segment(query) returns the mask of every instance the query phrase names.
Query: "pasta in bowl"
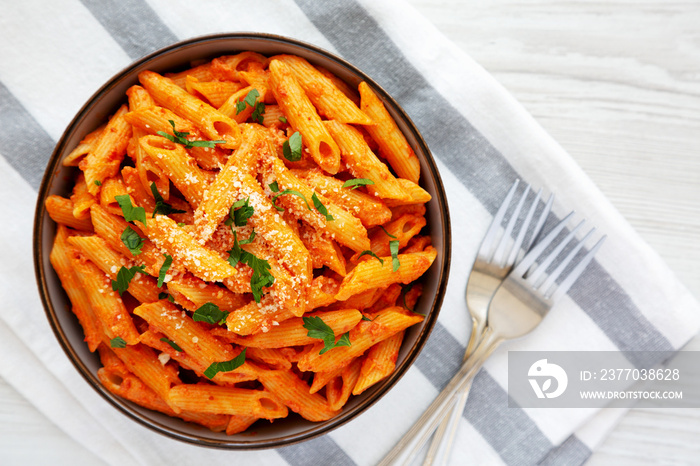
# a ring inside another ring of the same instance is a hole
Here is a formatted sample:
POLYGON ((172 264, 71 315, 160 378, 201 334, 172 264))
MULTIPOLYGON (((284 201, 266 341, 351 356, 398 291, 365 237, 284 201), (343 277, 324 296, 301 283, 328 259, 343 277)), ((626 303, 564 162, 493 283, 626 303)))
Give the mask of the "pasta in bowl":
POLYGON ((41 185, 35 220, 35 260, 40 292, 56 337, 80 373, 105 398, 130 417, 163 434, 200 445, 242 449, 275 447, 318 436, 352 419, 387 392, 415 360, 438 316, 449 266, 450 234, 446 200, 434 161, 415 127, 394 101, 365 74, 325 51, 290 39, 260 34, 232 34, 204 37, 177 44, 145 57, 113 78, 88 101, 60 139, 41 185))

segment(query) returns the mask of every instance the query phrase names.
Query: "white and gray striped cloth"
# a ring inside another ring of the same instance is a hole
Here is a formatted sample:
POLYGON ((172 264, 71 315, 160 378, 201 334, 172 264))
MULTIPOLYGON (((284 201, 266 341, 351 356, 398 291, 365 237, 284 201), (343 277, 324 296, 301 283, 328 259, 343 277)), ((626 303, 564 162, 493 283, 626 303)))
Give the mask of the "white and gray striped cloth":
MULTIPOLYGON (((477 377, 461 422, 454 464, 581 464, 625 411, 573 409, 569 410, 530 410, 507 407, 507 350, 677 350, 698 331, 700 308, 654 252, 633 231, 574 162, 497 82, 402 0, 279 0, 190 2, 183 0, 25 0, 5 3, 0 18, 0 181, 2 304, 0 311, 0 374, 53 422, 110 464, 291 464, 372 465, 379 461, 423 411, 458 368, 470 329, 463 296, 469 270, 482 236, 508 187, 517 177, 557 194, 556 215, 574 209, 610 237, 580 280, 534 334, 500 349, 477 377), (416 363, 388 395, 354 421, 318 439, 271 451, 237 452, 204 449, 164 438, 132 422, 105 402, 80 377, 57 344, 37 295, 31 257, 31 231, 36 192, 52 148, 77 110, 99 86, 132 61, 163 46, 198 35, 239 31, 271 32, 310 42, 339 54, 374 78, 404 107, 425 138, 437 161, 446 187, 452 216, 453 258, 448 292, 436 328, 416 363)), ((640 367, 652 361, 633 361, 640 367)))

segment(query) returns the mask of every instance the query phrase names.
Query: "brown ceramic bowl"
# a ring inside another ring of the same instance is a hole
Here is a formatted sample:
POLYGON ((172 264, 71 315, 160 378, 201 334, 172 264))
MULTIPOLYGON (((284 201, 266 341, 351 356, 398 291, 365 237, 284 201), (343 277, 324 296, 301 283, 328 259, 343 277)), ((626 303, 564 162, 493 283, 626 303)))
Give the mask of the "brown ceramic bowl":
POLYGON ((117 74, 97 91, 80 110, 62 135, 50 159, 39 191, 34 224, 34 259, 39 291, 49 320, 57 339, 80 374, 107 401, 130 418, 155 431, 173 438, 198 445, 231 449, 254 449, 280 447, 322 435, 355 418, 389 391, 415 360, 425 343, 436 321, 446 288, 450 259, 450 229, 448 209, 444 189, 433 158, 418 130, 398 104, 372 79, 346 61, 318 47, 280 36, 254 33, 212 35, 183 41, 157 51, 135 62, 117 74), (269 424, 254 425, 245 433, 229 436, 145 409, 112 394, 101 385, 95 373, 101 366, 98 355, 89 352, 79 323, 69 309, 69 301, 48 259, 56 228, 43 206, 46 197, 53 194, 69 196, 76 169, 62 166, 60 162, 83 137, 108 119, 125 100, 125 91, 137 82, 137 73, 147 69, 162 73, 187 68, 191 62, 251 50, 266 55, 295 54, 324 67, 355 87, 361 81, 369 82, 397 122, 420 160, 422 172, 420 183, 433 197, 427 205, 427 219, 433 243, 438 252, 437 259, 422 279, 424 291, 415 311, 427 316, 424 322, 408 329, 394 373, 359 396, 352 398, 337 417, 324 422, 311 423, 292 413, 288 418, 269 424))

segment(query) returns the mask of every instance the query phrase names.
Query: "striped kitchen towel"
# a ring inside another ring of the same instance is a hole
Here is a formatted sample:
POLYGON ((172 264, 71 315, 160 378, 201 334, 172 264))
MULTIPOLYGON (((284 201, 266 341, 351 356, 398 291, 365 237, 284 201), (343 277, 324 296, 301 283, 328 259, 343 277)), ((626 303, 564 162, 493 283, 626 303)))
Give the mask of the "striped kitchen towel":
MULTIPOLYGON (((696 333, 700 324, 698 304, 564 151, 495 80, 402 0, 295 0, 190 2, 183 0, 28 0, 5 3, 0 21, 0 185, 3 247, 0 253, 3 305, 0 309, 0 375, 77 441, 110 464, 291 464, 375 465, 409 428, 458 368, 470 328, 464 301, 465 284, 480 241, 507 189, 517 177, 556 194, 555 215, 574 209, 608 235, 608 240, 577 284, 532 335, 502 347, 477 376, 461 424, 453 460, 454 464, 579 464, 585 461, 621 413, 607 410, 528 410, 507 407, 507 350, 677 350, 696 333), (162 437, 124 417, 89 388, 64 355, 48 325, 36 291, 31 256, 31 229, 36 192, 52 148, 77 110, 111 76, 137 58, 176 41, 204 34, 241 31, 270 32, 303 40, 335 52, 369 74, 402 105, 422 133, 438 163, 449 199, 454 236, 452 269, 445 301, 436 327, 417 362, 388 395, 354 421, 318 439, 274 450, 246 452, 210 450, 162 437)), ((655 361, 632 361, 640 367, 655 361)))

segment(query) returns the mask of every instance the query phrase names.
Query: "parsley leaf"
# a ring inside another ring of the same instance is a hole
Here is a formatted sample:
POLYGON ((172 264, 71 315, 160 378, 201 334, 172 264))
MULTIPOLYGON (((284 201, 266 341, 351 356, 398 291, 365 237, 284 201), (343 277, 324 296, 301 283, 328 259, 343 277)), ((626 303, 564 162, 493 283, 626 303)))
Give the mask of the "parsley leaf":
POLYGON ((171 346, 175 351, 179 352, 183 352, 183 350, 174 342, 165 337, 164 337, 159 340, 163 342, 164 342, 171 346))
POLYGON ((287 123, 287 118, 283 116, 281 116, 278 118, 280 122, 285 123, 287 123))
POLYGON ((215 148, 216 144, 221 144, 227 142, 223 140, 206 141, 200 140, 191 141, 186 138, 190 133, 188 132, 180 132, 175 129, 175 122, 172 120, 168 120, 173 129, 173 136, 163 131, 158 131, 157 134, 175 143, 183 145, 186 149, 190 149, 193 147, 198 147, 215 148))
POLYGON ((370 250, 365 250, 361 252, 357 258, 359 259, 361 257, 365 255, 369 255, 375 258, 383 265, 384 261, 373 252, 370 250))
POLYGON ((318 354, 323 354, 327 351, 336 347, 343 346, 351 346, 349 338, 349 332, 344 333, 336 343, 335 339, 335 335, 331 327, 326 324, 319 316, 314 316, 310 317, 303 317, 304 326, 303 327, 308 330, 307 336, 313 338, 317 338, 324 341, 324 347, 318 354))
POLYGON ((363 313, 361 320, 366 321, 370 321, 371 323, 372 319, 371 319, 365 315, 363 313))
POLYGON ((271 183, 268 185, 271 191, 275 193, 278 193, 279 191, 278 181, 273 181, 275 182, 271 183))
POLYGON ((229 313, 228 311, 221 311, 219 307, 211 302, 207 302, 196 310, 193 315, 193 320, 204 322, 214 325, 223 325, 229 313))
POLYGON ((94 184, 97 186, 101 186, 102 184, 102 182, 98 180, 94 180, 94 184))
POLYGON ((254 107, 254 109, 251 115, 251 119, 258 122, 259 124, 263 124, 264 120, 263 114, 265 113, 265 104, 262 102, 257 102, 254 107))
POLYGON ((173 303, 174 303, 174 297, 168 293, 164 292, 160 292, 162 293, 159 293, 158 298, 159 300, 166 299, 170 302, 173 303))
POLYGON ((390 250, 392 259, 392 263, 393 271, 397 271, 400 266, 400 263, 398 257, 399 246, 399 242, 398 240, 394 240, 389 242, 390 250))
POLYGON ((122 296, 123 292, 127 290, 130 282, 135 277, 136 273, 145 273, 145 266, 141 265, 142 266, 136 266, 129 268, 122 266, 117 274, 117 279, 111 282, 113 292, 114 291, 118 291, 119 295, 122 296))
MULTIPOLYGON (((244 99, 236 103, 236 113, 238 114, 245 110, 246 106, 255 107, 257 99, 260 95, 256 89, 251 89, 253 90, 249 91, 244 99)), ((263 109, 264 112, 264 106, 263 109)))
POLYGON ((245 362, 245 358, 246 348, 244 348, 242 352, 237 356, 229 361, 219 362, 214 362, 204 371, 204 375, 211 380, 220 372, 229 372, 234 370, 241 366, 245 362))
POLYGON ((274 276, 270 272, 270 265, 268 261, 261 259, 250 253, 241 249, 240 245, 248 244, 252 242, 255 236, 255 231, 253 231, 247 240, 238 241, 236 233, 234 231, 234 245, 232 249, 228 251, 229 255, 228 261, 234 268, 240 262, 249 266, 253 271, 251 278, 251 291, 256 302, 259 303, 262 296, 262 287, 271 287, 275 280, 274 276))
POLYGON ((141 254, 143 245, 145 240, 138 235, 139 234, 128 225, 121 235, 121 240, 124 245, 128 248, 131 254, 135 256, 141 254))
POLYGON ((305 203, 308 209, 312 210, 305 196, 300 192, 296 190, 290 189, 286 189, 280 192, 277 182, 275 182, 272 184, 270 184, 270 189, 274 192, 278 193, 273 197, 271 201, 274 207, 279 211, 284 211, 284 208, 280 207, 275 204, 276 199, 281 196, 286 194, 290 194, 295 195, 301 198, 305 203), (275 186, 273 190, 273 185, 275 186))
POLYGON ((334 217, 328 213, 328 211, 326 207, 325 207, 317 196, 315 192, 314 192, 312 196, 312 200, 315 207, 321 214, 325 216, 326 221, 333 221, 334 217))
POLYGON ((356 179, 351 179, 344 182, 342 186, 343 188, 347 188, 356 189, 361 186, 372 185, 376 184, 370 179, 364 178, 354 178, 356 179))
POLYGON ((137 220, 146 225, 146 220, 145 209, 142 207, 135 207, 132 205, 130 196, 127 194, 115 196, 115 199, 119 205, 122 211, 125 220, 129 222, 137 220))
POLYGON ((388 236, 393 239, 397 239, 397 237, 389 233, 383 226, 379 225, 379 229, 380 227, 384 233, 388 236))
POLYGON ((162 265, 159 271, 159 275, 157 283, 157 286, 160 287, 162 286, 165 279, 166 274, 170 267, 173 261, 172 255, 164 254, 165 260, 162 265))
POLYGON ((125 348, 127 345, 125 340, 121 337, 116 337, 110 340, 110 346, 113 348, 125 348))
POLYGON ((229 216, 225 223, 229 225, 233 224, 240 227, 247 225, 248 219, 253 215, 255 211, 253 207, 249 205, 250 198, 248 198, 239 200, 232 205, 230 209, 229 216))
POLYGON ((302 137, 299 132, 295 132, 288 140, 283 143, 283 154, 286 159, 293 162, 300 160, 302 155, 302 137))
POLYGON ((156 202, 155 207, 152 218, 157 214, 169 215, 175 213, 185 213, 185 211, 174 208, 165 202, 163 198, 160 194, 156 187, 155 182, 152 182, 150 188, 154 198, 156 202))

